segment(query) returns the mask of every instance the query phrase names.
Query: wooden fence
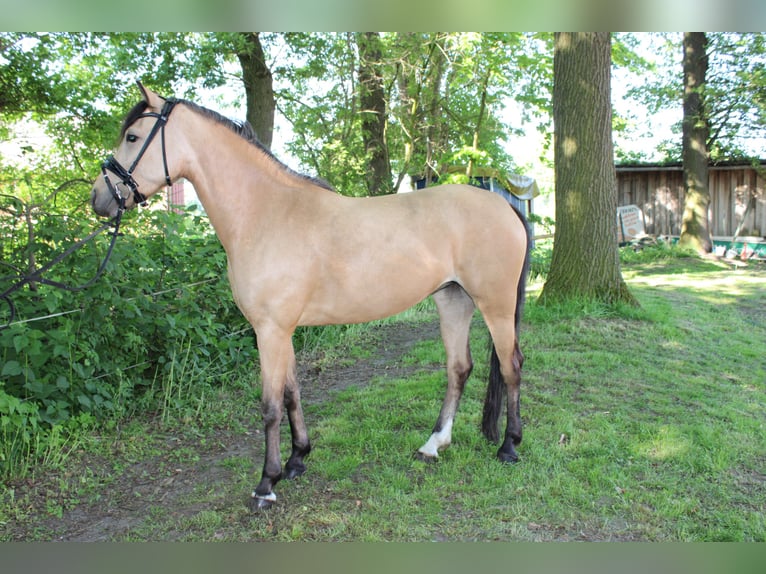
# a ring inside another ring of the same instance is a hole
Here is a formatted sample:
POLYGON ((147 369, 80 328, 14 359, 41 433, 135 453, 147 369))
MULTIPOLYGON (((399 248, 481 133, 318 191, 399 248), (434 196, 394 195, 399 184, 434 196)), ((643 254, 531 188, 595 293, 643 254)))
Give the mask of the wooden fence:
MULTIPOLYGON (((727 163, 710 166, 709 175, 711 236, 729 239, 742 224, 740 236, 764 236, 766 232, 766 161, 762 161, 759 170, 748 164, 727 163)), ((635 204, 643 211, 647 234, 680 236, 684 205, 683 169, 680 164, 667 166, 652 165, 632 166, 617 166, 618 206, 635 204)))

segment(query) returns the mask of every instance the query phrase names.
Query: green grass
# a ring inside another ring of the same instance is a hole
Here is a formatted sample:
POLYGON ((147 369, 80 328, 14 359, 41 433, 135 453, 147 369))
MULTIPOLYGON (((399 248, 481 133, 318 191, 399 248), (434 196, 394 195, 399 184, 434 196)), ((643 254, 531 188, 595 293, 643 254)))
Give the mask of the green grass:
MULTIPOLYGON (((766 314, 766 269, 737 270, 692 258, 650 259, 629 264, 623 272, 642 308, 612 308, 576 302, 551 308, 539 307, 531 293, 521 338, 526 358, 522 396, 522 415, 525 425, 519 465, 502 465, 494 459, 496 446, 486 442, 478 431, 487 371, 487 334, 479 318, 473 323, 472 344, 476 365, 458 412, 451 445, 435 463, 425 464, 411 455, 427 438, 444 397, 444 374, 432 369, 444 356, 439 340, 419 342, 401 362, 413 372, 404 379, 374 378, 369 384, 332 393, 326 400, 305 405, 314 448, 304 477, 277 485, 278 503, 271 511, 250 515, 243 504, 260 471, 261 453, 252 460, 248 450, 230 450, 233 439, 248 432, 255 450, 262 453, 254 391, 245 382, 205 396, 206 408, 199 414, 197 398, 183 420, 165 420, 160 435, 150 437, 151 424, 121 428, 121 452, 106 449, 113 437, 100 437, 100 450, 86 440, 83 454, 113 452, 105 466, 135 473, 150 459, 164 462, 151 466, 158 482, 181 483, 187 468, 200 474, 184 487, 183 503, 166 504, 156 492, 136 525, 116 537, 129 540, 275 540, 326 541, 525 540, 766 541, 766 314), (178 442, 168 449, 168 432, 178 442)), ((310 358, 327 364, 350 355, 354 361, 376 355, 376 342, 363 327, 333 341, 334 348, 315 347, 310 358)), ((58 472, 88 482, 75 490, 68 481, 69 497, 46 512, 54 517, 77 505, 104 498, 104 504, 119 505, 106 494, 109 473, 92 471, 90 480, 70 468, 58 472)), ((11 509, 6 495, 0 508, 0 523, 33 522, 33 514, 11 509)), ((30 532, 29 538, 48 539, 56 529, 55 520, 30 532)), ((406 321, 434 320, 433 306, 422 305, 406 321)), ((30 493, 17 488, 15 502, 29 504, 30 493)), ((283 427, 283 453, 289 452, 289 431, 283 427)))

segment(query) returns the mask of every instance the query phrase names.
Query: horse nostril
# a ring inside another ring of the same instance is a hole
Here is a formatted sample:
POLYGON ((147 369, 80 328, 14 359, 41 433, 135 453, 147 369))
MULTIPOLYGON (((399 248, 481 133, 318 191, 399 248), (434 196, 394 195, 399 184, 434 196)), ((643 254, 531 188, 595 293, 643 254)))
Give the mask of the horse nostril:
POLYGON ((95 188, 92 188, 90 196, 90 205, 93 211, 98 215, 103 215, 102 210, 102 206, 99 205, 98 197, 99 197, 97 192, 95 188))

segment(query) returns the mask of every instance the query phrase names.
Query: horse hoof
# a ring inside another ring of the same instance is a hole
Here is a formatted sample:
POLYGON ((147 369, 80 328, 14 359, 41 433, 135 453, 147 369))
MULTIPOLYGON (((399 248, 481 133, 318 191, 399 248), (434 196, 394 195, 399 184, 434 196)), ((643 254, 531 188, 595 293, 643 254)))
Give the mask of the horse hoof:
POLYGON ((253 511, 261 511, 266 510, 272 507, 276 501, 276 496, 274 493, 270 493, 267 495, 261 496, 253 492, 249 504, 250 509, 253 511))
POLYGON ((413 459, 420 461, 430 464, 430 463, 434 463, 438 461, 438 457, 434 456, 428 455, 420 451, 416 451, 413 455, 413 459))
POLYGON ((289 480, 297 478, 303 475, 306 470, 305 466, 301 467, 285 468, 285 478, 289 480))
POLYGON ((497 459, 504 463, 511 464, 518 463, 519 459, 518 455, 513 451, 509 452, 504 452, 499 450, 497 454, 497 459))

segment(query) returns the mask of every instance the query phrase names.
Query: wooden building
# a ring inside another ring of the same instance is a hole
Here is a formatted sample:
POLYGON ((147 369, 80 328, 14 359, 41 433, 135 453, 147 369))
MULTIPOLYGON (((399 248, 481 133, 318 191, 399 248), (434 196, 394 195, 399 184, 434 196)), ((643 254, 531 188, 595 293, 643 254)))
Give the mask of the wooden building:
MULTIPOLYGON (((755 167, 749 162, 724 162, 711 165, 709 169, 710 211, 711 234, 715 239, 729 240, 741 226, 739 235, 761 237, 766 236, 766 161, 755 167)), ((618 206, 637 205, 643 212, 646 233, 650 235, 680 236, 684 206, 683 168, 680 163, 668 165, 627 165, 617 166, 618 206)))

